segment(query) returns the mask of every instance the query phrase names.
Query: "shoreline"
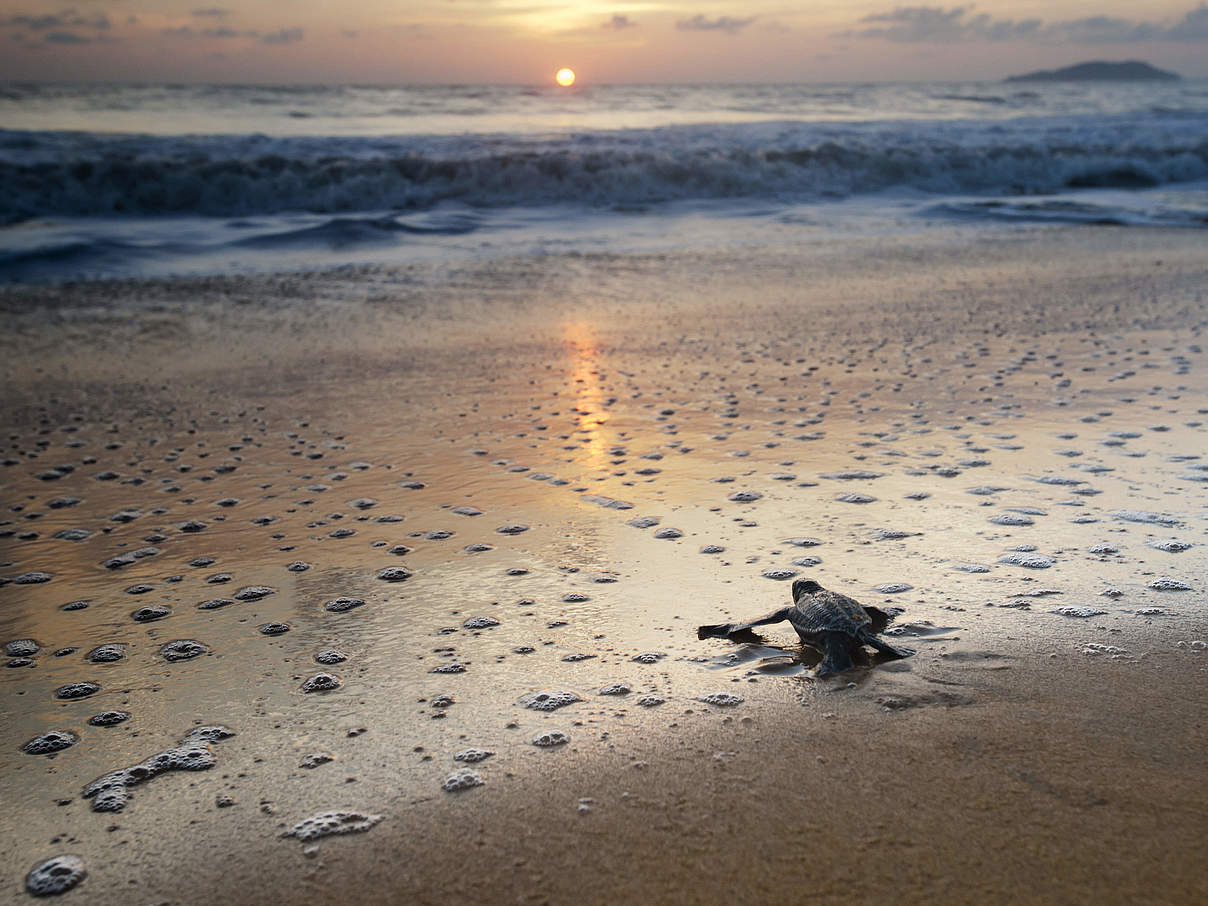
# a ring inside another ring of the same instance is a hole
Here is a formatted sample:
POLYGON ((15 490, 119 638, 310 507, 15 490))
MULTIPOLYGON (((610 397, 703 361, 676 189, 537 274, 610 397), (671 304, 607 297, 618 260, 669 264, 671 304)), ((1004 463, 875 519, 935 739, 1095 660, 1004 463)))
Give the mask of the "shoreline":
MULTIPOLYGON (((1161 903, 1196 903, 1208 890, 1202 877, 1188 868, 1208 826, 1198 768, 1202 724, 1168 719, 1142 704, 1161 697, 1176 715, 1203 714, 1204 657, 1187 651, 1154 675, 1151 665, 1122 666, 1065 652, 1053 663, 1036 651, 1005 655, 976 651, 943 672, 960 680, 926 679, 929 690, 903 695, 899 685, 871 681, 857 693, 808 694, 801 704, 781 701, 731 714, 684 701, 669 718, 674 737, 652 741, 635 727, 607 753, 569 749, 554 767, 464 793, 394 806, 395 820, 376 829, 379 840, 333 840, 311 859, 293 852, 273 872, 272 888, 310 876, 302 890, 356 889, 356 902, 442 902, 455 895, 487 902, 601 902, 616 896, 711 904, 746 897, 807 896, 811 902, 836 903, 895 897, 903 902, 1054 902, 1095 897, 1118 903, 1148 896, 1161 903), (1064 709, 1073 697, 1080 703, 1076 717, 1064 709), (1036 655, 1039 670, 1023 662, 1036 655)), ((216 886, 239 903, 239 881, 228 879, 216 886)))
POLYGON ((231 899, 342 897, 355 901, 601 902, 621 895, 703 903, 807 893, 821 903, 891 897, 905 902, 1202 901, 1208 890, 1195 866, 1208 821, 1200 761, 1208 655, 1188 644, 1206 638, 1202 459, 1206 402, 1202 232, 1086 228, 896 237, 744 252, 519 259, 474 266, 0 289, 10 461, 0 479, 13 502, 0 577, 45 568, 52 582, 0 587, 0 632, 43 644, 32 670, 3 670, 3 703, 21 732, 74 727, 82 742, 50 759, 0 752, 0 791, 22 817, 0 847, 0 886, 17 897, 29 866, 61 849, 83 854, 91 876, 66 898, 89 902, 231 899), (760 573, 790 568, 872 604, 901 607, 896 626, 919 655, 832 683, 809 680, 788 634, 773 626, 761 647, 695 639, 696 624, 767 612, 788 588, 760 573), (149 780, 119 815, 92 814, 82 784, 173 744, 195 722, 228 724, 238 735, 214 745, 215 769, 149 780), (368 832, 306 846, 277 835, 308 815, 340 806, 385 816, 368 832), (343 648, 342 689, 316 696, 298 692, 320 646, 343 648), (442 793, 455 750, 487 747, 480 789, 442 793), (93 666, 49 651, 114 642, 128 646, 123 662, 93 666), (585 701, 548 715, 523 708, 524 693, 565 687, 585 701), (258 583, 277 590, 263 600, 202 612, 194 603, 258 583), (104 681, 93 701, 53 703, 54 686, 93 677, 104 681), (180 636, 202 641, 207 655, 166 665, 157 649, 180 636), (82 718, 119 705, 136 715, 128 725, 93 731, 82 718), (1052 563, 1039 571, 997 559, 1024 543, 1052 563), (155 601, 173 610, 162 622, 130 623, 126 612, 155 601), (564 729, 572 743, 547 752, 528 744, 534 732, 564 729), (113 571, 100 561, 150 543, 158 552, 113 571), (696 701, 709 691, 739 692, 746 701, 727 709, 696 701), (354 595, 367 605, 334 617, 321 602, 354 595), (397 586, 375 577, 388 565, 414 573, 397 586), (614 700, 596 690, 620 678, 634 691, 614 700), (1172 575, 1192 590, 1161 592, 1148 583, 1172 575), (304 755, 322 751, 335 763, 299 770, 304 755), (1130 510, 1169 522, 1136 524, 1111 514, 1130 510), (463 621, 488 614, 501 625, 471 632, 463 621), (45 500, 70 492, 81 504, 47 510, 45 500), (1166 537, 1193 545, 1185 554, 1154 549, 1166 537), (52 537, 73 526, 93 533, 77 543, 52 537), (267 620, 290 624, 283 636, 256 633, 267 620), (94 602, 75 614, 57 609, 73 596, 94 602), (1059 606, 1100 610, 1088 619, 1059 615, 1059 606), (36 476, 61 462, 75 466, 51 481, 36 476), (432 666, 454 662, 466 673, 432 676, 432 666))

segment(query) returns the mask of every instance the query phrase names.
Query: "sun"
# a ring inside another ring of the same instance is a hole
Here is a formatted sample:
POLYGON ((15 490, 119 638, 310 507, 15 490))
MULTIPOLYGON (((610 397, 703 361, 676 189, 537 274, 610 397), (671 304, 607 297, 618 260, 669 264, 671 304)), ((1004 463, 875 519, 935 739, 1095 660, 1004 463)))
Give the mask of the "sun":
POLYGON ((561 87, 569 87, 573 85, 576 77, 574 71, 569 68, 560 68, 555 75, 555 80, 561 87))

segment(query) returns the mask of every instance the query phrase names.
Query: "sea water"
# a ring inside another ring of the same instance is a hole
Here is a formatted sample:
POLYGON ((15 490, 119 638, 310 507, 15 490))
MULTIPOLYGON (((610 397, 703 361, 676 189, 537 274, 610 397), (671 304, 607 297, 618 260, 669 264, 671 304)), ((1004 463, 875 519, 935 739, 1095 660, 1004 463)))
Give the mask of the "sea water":
POLYGON ((0 99, 0 281, 284 270, 369 262, 396 264, 422 259, 576 251, 626 253, 747 243, 806 242, 816 237, 952 227, 998 229, 1015 224, 1074 223, 1194 227, 1208 226, 1208 80, 1169 83, 971 83, 533 87, 455 86, 2 85, 0 99))

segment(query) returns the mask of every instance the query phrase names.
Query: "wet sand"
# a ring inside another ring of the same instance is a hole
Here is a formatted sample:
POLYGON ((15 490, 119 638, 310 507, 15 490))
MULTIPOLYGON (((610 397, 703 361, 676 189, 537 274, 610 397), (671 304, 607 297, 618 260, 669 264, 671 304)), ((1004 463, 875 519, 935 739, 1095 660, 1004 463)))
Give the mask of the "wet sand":
POLYGON ((816 902, 1203 902, 1208 891, 1198 860, 1208 823, 1203 745, 1208 687, 1205 538, 1206 277, 1202 232, 1083 228, 899 237, 718 253, 485 260, 474 268, 359 268, 321 274, 88 284, 1 290, 5 390, 0 642, 17 642, 0 677, 7 740, 0 754, 0 795, 8 805, 0 854, 0 887, 18 901, 34 864, 68 852, 82 857, 89 875, 60 899, 92 903, 299 900, 365 902, 606 902, 622 896, 704 903, 788 896, 816 902), (897 613, 888 638, 919 653, 823 681, 786 624, 767 627, 760 644, 696 638, 696 625, 757 616, 787 602, 790 579, 805 576, 897 613), (339 809, 362 813, 361 832, 309 839, 305 818, 339 809), (50 730, 77 737, 54 754, 29 754, 20 747, 50 730), (146 777, 124 774, 84 793, 92 781, 170 750, 146 777), (79 698, 55 698, 72 682, 100 686, 79 698), (117 710, 129 718, 97 727, 88 718, 117 710))

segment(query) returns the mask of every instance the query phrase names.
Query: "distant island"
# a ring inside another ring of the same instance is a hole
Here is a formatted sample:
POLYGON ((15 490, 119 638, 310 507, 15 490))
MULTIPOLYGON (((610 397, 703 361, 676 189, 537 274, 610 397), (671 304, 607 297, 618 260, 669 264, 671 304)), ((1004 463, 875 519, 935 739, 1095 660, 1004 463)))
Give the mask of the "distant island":
POLYGON ((1090 61, 1058 69, 1040 71, 1006 77, 1005 82, 1056 81, 1100 81, 1115 80, 1176 81, 1182 79, 1178 74, 1162 70, 1142 61, 1109 62, 1101 61, 1090 61))

